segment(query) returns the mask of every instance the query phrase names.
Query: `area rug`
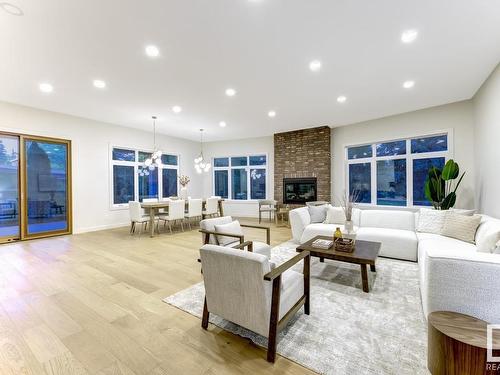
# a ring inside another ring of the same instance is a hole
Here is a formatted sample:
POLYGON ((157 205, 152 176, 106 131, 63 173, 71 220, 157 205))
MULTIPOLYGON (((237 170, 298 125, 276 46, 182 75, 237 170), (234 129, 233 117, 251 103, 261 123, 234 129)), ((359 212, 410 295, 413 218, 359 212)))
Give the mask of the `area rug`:
MULTIPOLYGON (((359 266, 327 260, 322 264, 314 257, 311 263, 311 315, 304 315, 302 309, 280 334, 277 351, 281 355, 321 374, 429 374, 426 367, 427 330, 421 306, 418 278, 418 264, 384 258, 377 259, 377 273, 370 273, 370 293, 364 293, 361 289, 361 280, 359 266)), ((201 319, 204 297, 203 282, 163 299, 166 302, 201 319)), ((225 330, 249 339, 258 345, 266 347, 268 339, 211 314, 210 322, 225 330)), ((279 264, 294 256, 296 244, 287 242, 272 249, 272 260, 279 264)), ((295 269, 301 271, 300 263, 295 269)))

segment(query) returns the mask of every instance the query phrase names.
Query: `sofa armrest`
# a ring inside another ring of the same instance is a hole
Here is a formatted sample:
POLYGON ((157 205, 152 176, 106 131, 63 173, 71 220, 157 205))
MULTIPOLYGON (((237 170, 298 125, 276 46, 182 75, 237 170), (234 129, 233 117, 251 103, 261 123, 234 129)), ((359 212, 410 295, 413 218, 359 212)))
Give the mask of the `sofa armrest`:
POLYGON ((474 252, 449 255, 438 251, 425 254, 425 272, 422 295, 424 312, 426 316, 432 311, 453 311, 473 316, 491 323, 500 323, 500 255, 474 252))
POLYGON ((297 243, 299 243, 305 228, 311 223, 311 220, 308 208, 306 207, 302 207, 300 208, 294 209, 289 212, 289 218, 292 232, 293 240, 297 243))

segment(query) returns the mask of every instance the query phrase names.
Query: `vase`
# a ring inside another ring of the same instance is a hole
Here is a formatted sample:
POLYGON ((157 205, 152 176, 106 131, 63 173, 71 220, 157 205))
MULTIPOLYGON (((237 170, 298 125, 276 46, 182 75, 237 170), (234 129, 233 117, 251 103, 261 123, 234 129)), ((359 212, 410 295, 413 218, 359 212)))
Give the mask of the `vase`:
POLYGON ((351 220, 346 220, 345 225, 345 229, 348 233, 352 232, 354 228, 353 221, 351 220))
POLYGON ((180 199, 187 200, 188 198, 188 194, 187 187, 181 187, 179 194, 180 199))

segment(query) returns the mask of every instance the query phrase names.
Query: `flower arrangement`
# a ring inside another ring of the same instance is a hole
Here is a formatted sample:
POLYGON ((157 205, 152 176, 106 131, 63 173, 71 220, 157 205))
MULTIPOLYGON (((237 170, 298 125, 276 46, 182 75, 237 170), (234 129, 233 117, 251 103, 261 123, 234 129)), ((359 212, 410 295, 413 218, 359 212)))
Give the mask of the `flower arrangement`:
POLYGON ((181 175, 180 177, 179 175, 179 182, 182 187, 186 187, 190 181, 190 179, 189 177, 185 175, 181 175))

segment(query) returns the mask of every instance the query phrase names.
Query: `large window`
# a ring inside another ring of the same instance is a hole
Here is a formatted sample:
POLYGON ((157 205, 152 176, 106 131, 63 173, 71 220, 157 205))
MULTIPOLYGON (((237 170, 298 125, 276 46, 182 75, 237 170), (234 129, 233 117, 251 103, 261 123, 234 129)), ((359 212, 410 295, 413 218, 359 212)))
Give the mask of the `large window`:
POLYGON ((142 201, 148 198, 160 198, 178 195, 178 186, 179 156, 174 154, 163 154, 161 158, 162 164, 159 168, 149 172, 147 175, 138 175, 138 168, 143 166, 146 159, 151 156, 151 152, 121 147, 113 147, 111 151, 111 181, 112 185, 111 204, 114 207, 118 207, 127 206, 129 201, 134 200, 142 201))
POLYGON ((347 190, 351 193, 356 190, 359 194, 358 203, 386 206, 431 206, 425 197, 424 188, 429 168, 433 166, 442 168, 450 155, 448 134, 440 134, 393 141, 353 146, 346 148, 347 172, 347 190))
POLYGON ((214 195, 236 200, 247 200, 266 199, 267 193, 266 187, 267 175, 267 155, 250 155, 248 156, 218 157, 213 159, 213 164, 214 168, 213 175, 213 189, 214 195))

